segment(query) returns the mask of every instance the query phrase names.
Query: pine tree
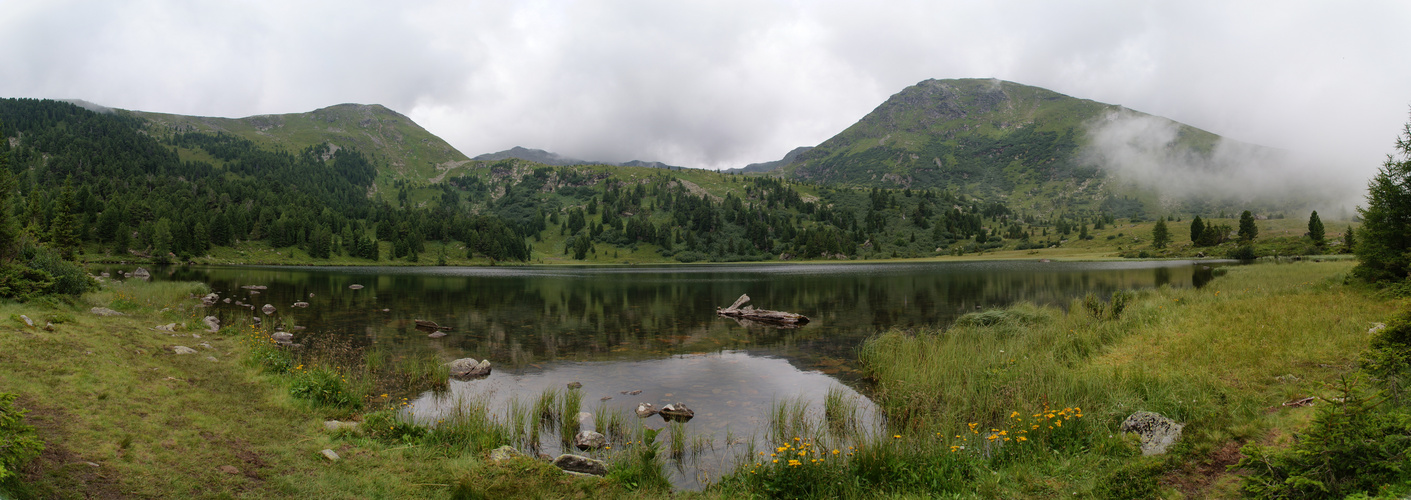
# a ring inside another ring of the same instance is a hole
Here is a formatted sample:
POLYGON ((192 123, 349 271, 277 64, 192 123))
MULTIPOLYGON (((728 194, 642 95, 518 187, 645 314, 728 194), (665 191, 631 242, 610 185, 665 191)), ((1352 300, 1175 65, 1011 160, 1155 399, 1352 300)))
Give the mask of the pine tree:
POLYGON ((1201 218, 1198 215, 1192 219, 1190 230, 1190 238, 1193 244, 1200 245, 1201 239, 1205 229, 1205 225, 1201 218))
POLYGON ((19 248, 18 238, 19 230, 14 221, 11 206, 16 183, 9 169, 9 151, 0 151, 0 263, 9 262, 17 255, 19 248))
POLYGON ((1164 249, 1170 241, 1170 237, 1165 219, 1164 217, 1158 219, 1152 233, 1153 247, 1157 249, 1164 249))
POLYGON ((72 177, 70 177, 65 181, 58 198, 54 216, 51 220, 48 233, 51 244, 67 259, 71 259, 78 244, 77 233, 77 221, 75 213, 76 205, 72 177))
POLYGON ((1368 185, 1367 206, 1358 210, 1363 220, 1354 249, 1360 261, 1353 273, 1371 282, 1405 280, 1411 267, 1411 122, 1407 122, 1397 140, 1395 152, 1388 156, 1378 173, 1368 185))
POLYGON ((1308 224, 1308 232, 1309 236, 1315 244, 1321 247, 1325 241, 1325 229, 1315 209, 1311 215, 1308 224))
POLYGON ((1351 225, 1349 225, 1343 236, 1343 245, 1341 253, 1354 253, 1355 249, 1355 233, 1351 225))
POLYGON ((1250 243, 1257 237, 1258 229, 1251 211, 1247 210, 1242 212, 1239 223, 1239 228, 1237 234, 1239 240, 1244 243, 1250 243))

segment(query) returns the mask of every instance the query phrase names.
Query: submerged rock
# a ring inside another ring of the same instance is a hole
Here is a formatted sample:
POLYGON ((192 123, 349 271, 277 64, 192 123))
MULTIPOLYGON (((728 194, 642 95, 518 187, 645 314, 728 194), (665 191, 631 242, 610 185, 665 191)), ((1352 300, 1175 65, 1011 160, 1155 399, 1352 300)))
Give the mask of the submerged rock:
POLYGON ((567 388, 570 389, 580 389, 583 385, 579 382, 575 381, 567 384, 567 388))
POLYGON ((566 471, 603 476, 607 474, 607 464, 601 461, 578 455, 568 454, 563 454, 552 460, 554 465, 566 471))
POLYGON ((133 277, 145 280, 150 279, 151 276, 149 271, 144 268, 139 267, 139 268, 132 272, 132 277, 133 277))
POLYGON ((453 361, 447 364, 452 377, 463 379, 470 378, 475 378, 487 376, 491 373, 491 363, 487 360, 483 360, 477 363, 475 359, 471 358, 462 358, 453 361))
POLYGON ((348 286, 348 288, 352 290, 358 290, 364 288, 364 286, 360 284, 353 284, 348 286))
POLYGON ((694 417, 694 411, 688 408, 683 403, 665 404, 659 412, 664 419, 670 421, 685 421, 694 417))
POLYGON ((574 438, 574 446, 581 450, 595 450, 603 448, 606 444, 606 438, 603 434, 593 431, 584 430, 577 433, 574 438))
POLYGON ((1176 443, 1179 439, 1184 425, 1156 413, 1144 411, 1139 411, 1129 416, 1120 426, 1120 432, 1132 432, 1138 434, 1141 439, 1141 448, 1143 455, 1160 455, 1166 453, 1169 447, 1176 443))
POLYGON ((442 338, 447 336, 448 335, 444 332, 439 331, 428 334, 428 338, 437 339, 442 338))

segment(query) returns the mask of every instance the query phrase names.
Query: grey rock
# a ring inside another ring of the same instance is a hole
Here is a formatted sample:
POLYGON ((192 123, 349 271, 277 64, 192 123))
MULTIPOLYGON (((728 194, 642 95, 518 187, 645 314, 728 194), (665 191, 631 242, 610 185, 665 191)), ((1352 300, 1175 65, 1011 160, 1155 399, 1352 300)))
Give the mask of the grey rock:
POLYGON ((344 431, 356 432, 359 426, 358 422, 345 422, 337 420, 324 421, 324 426, 327 431, 333 432, 344 431))
POLYGON ((34 327, 34 323, 32 319, 31 319, 25 315, 20 315, 21 320, 29 327, 34 327))
POLYGON ((177 328, 177 323, 170 323, 165 325, 160 325, 154 328, 157 330, 164 332, 175 332, 177 328))
POLYGON ((659 413, 666 420, 672 420, 683 421, 688 420, 694 417, 694 411, 688 408, 682 403, 678 403, 672 404, 668 404, 662 407, 659 413))
POLYGON ((300 302, 295 302, 292 306, 292 307, 301 308, 306 308, 310 305, 309 304, 308 302, 298 301, 300 302))
POLYGON ((1156 413, 1144 411, 1140 411, 1131 415, 1123 421, 1120 427, 1120 432, 1130 432, 1138 434, 1141 439, 1141 448, 1143 455, 1162 455, 1174 444, 1179 440, 1184 425, 1156 413))
POLYGON ((485 377, 491 373, 491 363, 487 360, 483 360, 477 363, 473 358, 463 358, 447 363, 452 376, 461 379, 485 377))
POLYGON ((336 461, 342 459, 334 450, 330 449, 325 449, 320 452, 322 456, 331 461, 336 461))
POLYGON ((226 298, 222 300, 223 303, 227 303, 228 304, 232 302, 232 299, 230 298, 226 298))
POLYGON ((208 326, 208 331, 214 333, 219 331, 219 319, 214 316, 206 316, 202 321, 208 326))
POLYGON ((149 271, 144 268, 139 267, 139 268, 132 272, 132 277, 133 277, 145 280, 150 279, 151 276, 149 271))
POLYGON ((293 337, 293 333, 283 332, 276 332, 271 334, 271 338, 278 343, 288 343, 292 342, 293 337))
POLYGON ((276 311, 276 307, 270 304, 265 304, 261 309, 265 315, 273 315, 276 311))
POLYGON ((430 334, 428 334, 428 337, 433 339, 437 339, 442 338, 447 336, 446 332, 438 331, 430 334))
POLYGON ((510 460, 522 455, 518 450, 511 446, 505 445, 491 451, 489 457, 492 462, 502 462, 510 460))
POLYGON ((658 413, 653 404, 649 403, 640 403, 635 410, 635 413, 641 418, 649 417, 658 413))
POLYGON ((590 474, 600 476, 606 475, 607 471, 607 467, 604 462, 583 456, 570 454, 561 454, 551 462, 556 466, 566 471, 590 474))
POLYGON ((1368 334, 1375 334, 1386 328, 1387 326, 1386 324, 1378 322, 1379 323, 1374 323, 1374 325, 1368 330, 1368 334))
POLYGON ((51 332, 55 330, 54 325, 50 322, 46 322, 45 326, 43 328, 44 330, 49 331, 51 332))
POLYGON ((199 345, 204 348, 210 350, 214 348, 208 343, 204 342, 203 342, 199 344, 199 345))
POLYGON ((364 286, 359 284, 353 284, 348 286, 348 288, 352 290, 358 290, 364 288, 364 286))
POLYGON ((101 307, 94 307, 90 309, 90 313, 105 317, 110 316, 123 316, 124 314, 120 312, 107 308, 101 307))
POLYGON ((209 293, 201 298, 203 305, 209 306, 213 305, 218 302, 220 298, 218 294, 214 293, 209 293))
POLYGON ((205 359, 208 361, 212 362, 216 362, 219 360, 213 356, 209 356, 209 354, 205 359))
POLYGON ((173 346, 172 349, 174 353, 179 355, 196 354, 197 352, 196 350, 189 347, 183 346, 173 346))
POLYGON ((567 384, 567 388, 570 389, 580 389, 583 385, 579 382, 575 381, 567 384))
POLYGON ((606 444, 606 439, 604 435, 597 432, 584 430, 578 432, 574 438, 574 446, 581 450, 594 450, 603 448, 606 444))

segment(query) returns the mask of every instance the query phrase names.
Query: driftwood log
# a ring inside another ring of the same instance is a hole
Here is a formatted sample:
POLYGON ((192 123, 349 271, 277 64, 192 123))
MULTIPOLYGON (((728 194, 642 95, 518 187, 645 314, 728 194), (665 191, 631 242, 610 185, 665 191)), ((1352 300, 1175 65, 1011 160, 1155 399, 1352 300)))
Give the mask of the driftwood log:
POLYGON ((733 318, 742 321, 747 321, 785 327, 797 327, 809 323, 809 318, 800 314, 770 310, 756 309, 752 306, 743 306, 751 300, 747 294, 743 294, 730 306, 723 309, 717 308, 717 315, 733 318))
POLYGON ((442 326, 433 321, 417 319, 415 321, 415 328, 425 331, 434 332, 443 330, 448 332, 452 328, 448 326, 442 326))

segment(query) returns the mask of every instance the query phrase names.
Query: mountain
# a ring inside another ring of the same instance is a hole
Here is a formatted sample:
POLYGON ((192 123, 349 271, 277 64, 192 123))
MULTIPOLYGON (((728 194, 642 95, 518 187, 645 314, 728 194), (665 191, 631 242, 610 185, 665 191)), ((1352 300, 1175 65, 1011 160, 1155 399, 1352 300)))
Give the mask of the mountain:
POLYGON ((892 188, 937 188, 1007 202, 1015 208, 1042 211, 1085 210, 1115 212, 1122 216, 1183 211, 1199 213, 1229 207, 1280 209, 1314 203, 1326 188, 1310 182, 1299 186, 1280 181, 1277 190, 1259 191, 1260 179, 1289 177, 1280 170, 1294 159, 1286 152, 1230 140, 1194 127, 1119 106, 1068 96, 1051 90, 994 79, 926 80, 898 92, 850 127, 776 169, 776 176, 826 184, 892 188))
POLYGON ((651 162, 636 160, 617 163, 609 162, 581 160, 538 149, 533 149, 516 146, 510 149, 498 152, 478 155, 472 160, 481 161, 496 161, 508 159, 518 159, 548 165, 560 166, 581 165, 601 165, 671 169, 681 169, 682 167, 667 164, 660 162, 651 162))
POLYGON ((169 131, 223 133, 247 139, 259 147, 273 150, 282 149, 294 152, 326 143, 334 149, 345 148, 358 150, 370 156, 375 163, 381 164, 377 181, 379 188, 386 189, 397 180, 420 182, 440 179, 449 171, 468 164, 470 159, 440 138, 426 130, 404 115, 377 104, 340 104, 302 113, 251 116, 243 118, 199 117, 139 111, 120 111, 147 120, 150 128, 158 132, 169 131))
POLYGON ((761 173, 773 171, 779 167, 791 164, 799 158, 804 153, 812 149, 812 146, 802 146, 794 149, 787 153, 782 159, 774 161, 758 163, 753 163, 741 168, 726 169, 722 172, 735 174, 742 173, 761 173))
POLYGON ((472 159, 478 161, 497 161, 507 159, 519 159, 547 165, 563 166, 588 164, 592 163, 579 159, 566 157, 547 151, 516 146, 510 149, 494 153, 487 153, 476 156, 472 159))

